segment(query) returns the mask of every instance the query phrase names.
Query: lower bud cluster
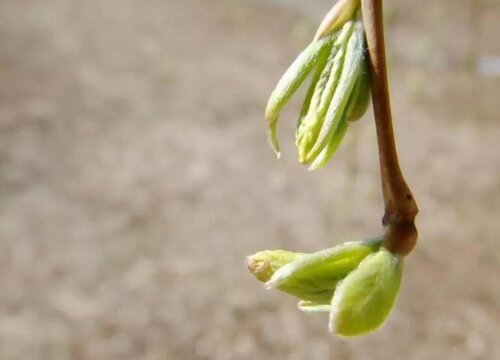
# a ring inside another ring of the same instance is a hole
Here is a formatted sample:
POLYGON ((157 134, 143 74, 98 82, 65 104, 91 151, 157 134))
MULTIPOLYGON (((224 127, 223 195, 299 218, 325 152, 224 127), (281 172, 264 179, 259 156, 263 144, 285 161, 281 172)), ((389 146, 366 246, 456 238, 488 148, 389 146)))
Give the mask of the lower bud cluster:
POLYGON ((385 322, 397 298, 403 267, 403 258, 388 251, 382 245, 383 238, 371 240, 346 243, 310 254, 298 253, 281 250, 268 250, 257 253, 247 258, 248 267, 258 280, 264 282, 267 289, 278 289, 300 299, 298 306, 300 310, 307 312, 329 312, 329 328, 332 333, 341 336, 356 336, 375 330, 385 322))

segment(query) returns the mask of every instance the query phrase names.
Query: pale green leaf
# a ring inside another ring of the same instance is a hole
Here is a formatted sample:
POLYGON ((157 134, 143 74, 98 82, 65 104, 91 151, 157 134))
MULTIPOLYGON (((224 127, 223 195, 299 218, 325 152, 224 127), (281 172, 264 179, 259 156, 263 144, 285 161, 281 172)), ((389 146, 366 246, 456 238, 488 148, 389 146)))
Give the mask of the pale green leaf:
POLYGON ((299 161, 305 164, 305 158, 311 147, 315 142, 320 131, 333 96, 337 87, 342 72, 348 39, 352 32, 354 21, 349 21, 343 27, 336 39, 327 63, 313 93, 307 115, 303 117, 297 133, 297 145, 299 149, 299 161))
POLYGON ((338 84, 329 106, 327 114, 317 137, 311 149, 308 153, 304 162, 311 163, 328 144, 333 134, 345 118, 345 109, 350 96, 363 67, 364 57, 364 31, 361 19, 360 20, 355 22, 355 27, 347 45, 344 63, 338 84))
POLYGON ((299 55, 280 80, 271 95, 266 110, 266 119, 268 123, 271 144, 276 153, 279 154, 279 143, 277 138, 276 129, 277 121, 281 110, 291 97, 297 90, 316 65, 319 58, 327 57, 333 42, 333 37, 328 37, 317 41, 314 41, 299 55))
POLYGON ((348 127, 348 123, 344 119, 339 125, 335 133, 333 134, 331 139, 328 144, 309 166, 308 170, 316 170, 322 168, 330 159, 334 153, 340 145, 347 131, 348 127))
POLYGON ((370 80, 370 76, 368 70, 368 66, 366 66, 366 60, 365 65, 362 70, 351 95, 348 103, 346 107, 346 121, 355 121, 361 118, 367 110, 371 97, 370 80))

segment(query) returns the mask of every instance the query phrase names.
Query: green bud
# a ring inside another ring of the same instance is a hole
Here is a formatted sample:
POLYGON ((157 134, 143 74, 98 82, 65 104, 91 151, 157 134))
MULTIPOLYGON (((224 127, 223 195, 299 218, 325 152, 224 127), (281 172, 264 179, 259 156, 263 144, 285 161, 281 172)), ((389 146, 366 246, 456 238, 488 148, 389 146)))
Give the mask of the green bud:
POLYGON ((350 242, 328 249, 323 250, 310 254, 306 254, 299 257, 293 261, 279 268, 266 283, 266 288, 277 288, 306 301, 316 302, 328 305, 338 283, 357 266, 368 255, 378 250, 382 239, 377 239, 368 241, 350 242))
POLYGON ((332 299, 329 326, 331 332, 341 336, 354 336, 363 334, 376 329, 384 323, 394 306, 399 290, 403 266, 403 258, 393 254, 382 248, 378 252, 368 256, 360 263, 358 268, 350 273, 338 286, 332 299))
POLYGON ((275 288, 299 298, 298 308, 306 313, 329 312, 329 329, 334 334, 347 337, 360 335, 374 330, 381 326, 388 317, 396 301, 399 290, 403 267, 403 258, 382 247, 383 237, 370 240, 346 243, 310 254, 298 253, 281 250, 270 250, 259 252, 247 258, 248 267, 258 280, 265 282, 266 289, 275 288))
MULTIPOLYGON (((249 269, 259 281, 268 282, 279 269, 307 255, 300 253, 296 253, 283 250, 265 250, 257 253, 251 256, 247 257, 246 261, 249 269)), ((303 279, 303 281, 290 282, 286 284, 282 284, 275 287, 279 290, 299 298, 318 301, 322 301, 328 305, 332 296, 335 285, 324 288, 319 288, 314 279, 303 279)))

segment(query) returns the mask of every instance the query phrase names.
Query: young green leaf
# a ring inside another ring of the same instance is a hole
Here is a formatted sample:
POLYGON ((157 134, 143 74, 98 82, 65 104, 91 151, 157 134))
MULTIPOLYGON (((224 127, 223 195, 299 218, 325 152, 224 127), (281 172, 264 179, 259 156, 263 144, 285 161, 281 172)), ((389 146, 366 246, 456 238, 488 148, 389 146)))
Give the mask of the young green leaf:
POLYGON ((361 20, 355 22, 353 32, 349 39, 346 50, 346 55, 340 78, 326 116, 319 133, 305 159, 305 163, 311 163, 321 152, 325 148, 342 121, 345 119, 345 109, 354 87, 363 67, 364 60, 364 29, 361 20))
POLYGON ((268 123, 271 146, 279 156, 279 143, 276 132, 276 127, 280 111, 300 86, 313 69, 320 59, 328 55, 333 42, 333 37, 327 37, 320 40, 312 42, 297 58, 285 73, 278 83, 276 87, 272 93, 267 105, 265 117, 268 123))
POLYGON ((305 164, 305 158, 311 147, 314 143, 322 126, 331 101, 337 87, 343 69, 347 43, 353 29, 353 21, 347 21, 344 25, 338 35, 332 48, 330 56, 313 93, 307 115, 303 117, 297 132, 297 138, 296 143, 299 150, 299 161, 305 164))
POLYGON ((309 166, 308 170, 316 170, 322 168, 330 159, 334 153, 340 145, 347 131, 348 127, 348 123, 344 119, 339 125, 337 129, 331 138, 328 144, 309 166))
POLYGON ((309 111, 311 103, 311 100, 318 86, 323 88, 326 84, 326 80, 324 79, 325 69, 329 64, 331 56, 331 52, 335 51, 332 46, 329 55, 325 50, 324 54, 323 51, 318 58, 315 68, 315 72, 312 77, 310 84, 302 105, 299 117, 297 121, 296 127, 298 132, 300 125, 305 117, 309 111))

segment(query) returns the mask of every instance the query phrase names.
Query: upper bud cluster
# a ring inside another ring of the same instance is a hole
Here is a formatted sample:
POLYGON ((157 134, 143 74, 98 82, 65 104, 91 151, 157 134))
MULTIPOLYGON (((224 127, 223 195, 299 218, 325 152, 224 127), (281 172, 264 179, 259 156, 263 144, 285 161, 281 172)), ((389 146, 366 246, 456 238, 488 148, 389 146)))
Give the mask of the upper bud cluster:
POLYGON ((271 144, 279 156, 279 144, 276 132, 276 127, 280 111, 309 75, 312 74, 311 82, 302 107, 297 127, 296 140, 299 151, 299 161, 309 166, 310 169, 317 169, 325 165, 339 145, 345 134, 348 127, 348 121, 356 120, 365 112, 369 101, 370 85, 366 54, 366 44, 359 0, 343 0, 336 5, 322 23, 312 43, 301 53, 279 81, 269 100, 266 111, 271 144))

